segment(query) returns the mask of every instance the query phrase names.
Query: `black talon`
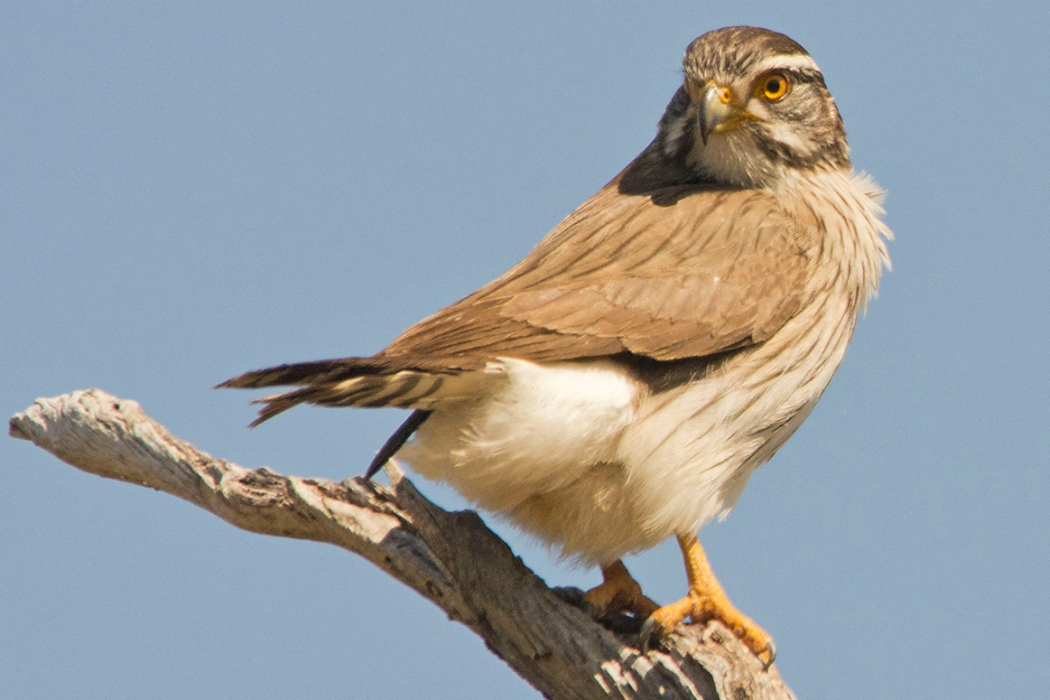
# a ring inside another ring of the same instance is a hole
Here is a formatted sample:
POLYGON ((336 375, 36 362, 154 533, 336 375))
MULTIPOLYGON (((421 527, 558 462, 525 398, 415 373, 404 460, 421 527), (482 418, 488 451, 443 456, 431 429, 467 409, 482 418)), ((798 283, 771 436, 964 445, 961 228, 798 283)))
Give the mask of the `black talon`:
POLYGON ((662 636, 663 630, 655 617, 650 617, 643 623, 639 633, 641 650, 643 654, 647 654, 653 648, 652 643, 658 641, 662 636))
POLYGON ((769 654, 769 658, 768 662, 765 662, 763 666, 763 671, 768 671, 772 666, 775 660, 776 656, 776 648, 774 643, 771 639, 763 651, 767 651, 769 654))

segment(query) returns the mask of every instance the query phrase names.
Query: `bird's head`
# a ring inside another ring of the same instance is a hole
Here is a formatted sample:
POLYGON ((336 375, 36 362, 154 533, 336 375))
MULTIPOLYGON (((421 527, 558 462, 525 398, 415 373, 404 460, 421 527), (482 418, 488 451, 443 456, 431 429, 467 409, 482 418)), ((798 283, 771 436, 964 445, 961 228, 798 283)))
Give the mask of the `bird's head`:
POLYGON ((818 168, 849 168, 849 153, 843 123, 818 67, 803 47, 783 34, 754 27, 729 27, 704 34, 689 45, 684 58, 684 82, 665 112, 656 144, 664 157, 699 180, 734 187, 773 187, 795 172, 818 168))

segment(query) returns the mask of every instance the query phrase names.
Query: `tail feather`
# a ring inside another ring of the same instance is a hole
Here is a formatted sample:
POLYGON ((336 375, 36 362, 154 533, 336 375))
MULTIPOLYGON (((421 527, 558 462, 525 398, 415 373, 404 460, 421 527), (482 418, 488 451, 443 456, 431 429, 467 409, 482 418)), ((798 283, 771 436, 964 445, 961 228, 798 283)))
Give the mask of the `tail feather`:
POLYGON ((301 385, 313 384, 322 381, 337 381, 364 375, 382 373, 385 368, 383 363, 378 362, 372 358, 354 358, 285 364, 248 372, 218 384, 215 388, 259 388, 272 386, 301 385))
POLYGON ((365 473, 365 479, 370 480, 391 459, 426 420, 430 415, 431 411, 416 409, 409 417, 387 440, 377 453, 365 473))
POLYGON ((258 416, 250 425, 254 427, 301 403, 308 403, 331 407, 394 407, 429 410, 440 396, 445 380, 455 374, 391 367, 372 358, 346 358, 348 359, 290 364, 252 371, 221 383, 215 388, 258 388, 276 386, 298 386, 302 388, 262 397, 252 402, 263 404, 258 416))

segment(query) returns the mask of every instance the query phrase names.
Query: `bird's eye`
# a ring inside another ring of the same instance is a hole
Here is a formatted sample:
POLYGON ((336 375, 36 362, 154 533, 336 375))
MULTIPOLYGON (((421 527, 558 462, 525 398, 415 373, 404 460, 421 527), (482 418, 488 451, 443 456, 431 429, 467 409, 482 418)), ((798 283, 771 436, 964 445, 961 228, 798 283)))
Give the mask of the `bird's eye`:
POLYGON ((756 92, 769 101, 777 101, 783 98, 788 92, 790 88, 790 82, 787 76, 781 73, 773 73, 763 77, 758 82, 756 92))

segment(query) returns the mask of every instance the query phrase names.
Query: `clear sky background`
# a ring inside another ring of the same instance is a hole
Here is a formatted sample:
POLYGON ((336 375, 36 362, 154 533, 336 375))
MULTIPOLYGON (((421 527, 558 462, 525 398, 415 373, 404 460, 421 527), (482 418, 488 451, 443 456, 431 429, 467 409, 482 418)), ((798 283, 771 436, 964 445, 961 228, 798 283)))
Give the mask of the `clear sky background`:
MULTIPOLYGON (((779 669, 800 698, 1042 697, 1047 689, 1050 556, 1050 338, 1048 332, 1050 222, 1050 6, 1043 2, 571 2, 311 3, 44 3, 9 1, 0 6, 0 415, 10 416, 42 397, 94 387, 140 402, 148 413, 203 450, 246 466, 338 479, 358 474, 404 414, 300 408, 250 432, 250 394, 208 388, 241 371, 276 363, 373 353, 405 327, 500 274, 645 146, 680 79, 681 53, 696 35, 728 24, 756 24, 786 32, 814 54, 844 115, 856 165, 887 188, 894 265, 826 396, 796 437, 755 477, 730 519, 701 533, 716 570, 734 601, 776 637, 779 669)), ((331 546, 250 535, 168 495, 83 474, 24 442, 0 438, 0 683, 10 698, 537 698, 465 628, 355 556, 331 546)), ((653 598, 670 603, 686 590, 678 549, 669 543, 627 562, 653 598)), ((523 559, 551 584, 594 585, 599 574, 562 565, 535 544, 496 524, 523 559)), ((464 507, 448 489, 420 484, 446 508, 464 507)))

